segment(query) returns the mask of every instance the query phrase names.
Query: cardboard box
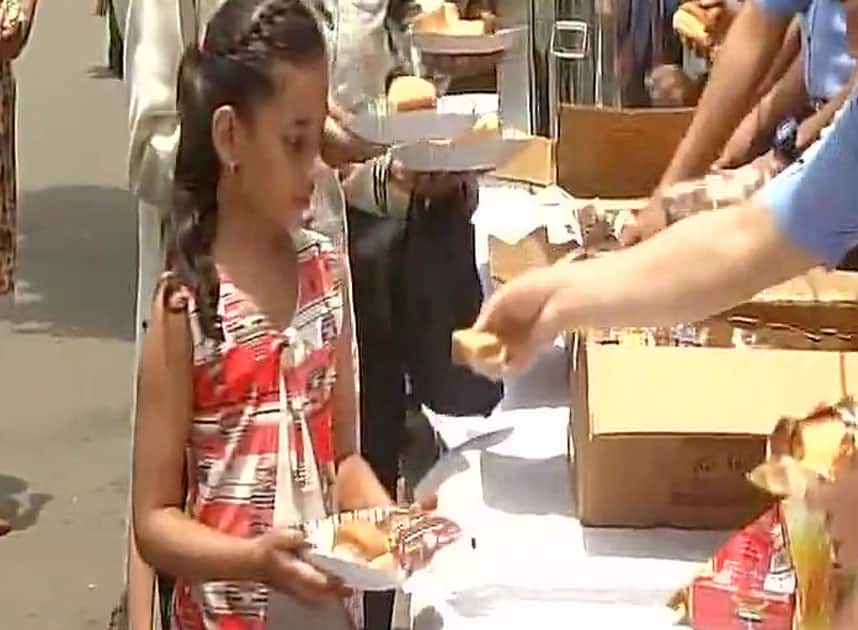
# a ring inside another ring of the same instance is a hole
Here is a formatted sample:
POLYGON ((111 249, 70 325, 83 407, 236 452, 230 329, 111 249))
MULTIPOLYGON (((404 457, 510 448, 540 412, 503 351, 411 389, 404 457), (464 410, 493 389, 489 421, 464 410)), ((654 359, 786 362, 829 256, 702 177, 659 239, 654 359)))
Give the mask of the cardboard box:
MULTIPOLYGON (((539 227, 515 243, 510 243, 489 234, 489 259, 491 275, 496 284, 503 284, 528 271, 553 264, 571 252, 577 245, 573 242, 560 244, 550 242, 547 229, 539 227)), ((601 199, 581 200, 580 204, 592 206, 597 212, 607 215, 613 215, 623 212, 631 212, 645 206, 648 199, 625 199, 621 200, 601 199)))
POLYGON ((517 154, 496 170, 494 174, 497 178, 512 181, 528 183, 540 186, 550 186, 556 182, 556 143, 551 139, 538 136, 532 136, 527 147, 517 154))
POLYGON ((576 197, 626 198, 649 197, 659 182, 693 117, 694 109, 688 108, 670 109, 614 109, 568 105, 561 105, 558 117, 557 168, 557 183, 576 197))
MULTIPOLYGON (((535 138, 528 149, 495 173, 499 178, 545 186, 556 183, 584 203, 590 203, 605 213, 631 212, 644 207, 672 157, 693 116, 693 109, 652 109, 628 110, 562 105, 559 114, 558 139, 556 143, 545 138, 535 138)), ((490 266, 494 282, 503 283, 533 268, 552 264, 574 249, 573 245, 561 246, 550 243, 545 230, 536 230, 514 245, 490 238, 490 266)))
MULTIPOLYGON (((582 334, 576 338, 572 369, 574 462, 578 514, 585 524, 600 526, 669 526, 695 528, 733 529, 748 522, 763 511, 770 501, 749 484, 744 475, 765 459, 766 441, 778 418, 787 415, 802 416, 821 402, 840 399, 846 394, 858 395, 858 353, 830 350, 698 348, 601 345, 582 334)), ((829 307, 841 318, 858 322, 858 302, 842 299, 858 292, 857 275, 815 273, 811 282, 803 278, 758 296, 746 307, 777 314, 782 322, 789 312, 800 313, 804 307, 823 312, 829 307), (813 285, 817 302, 807 302, 808 292, 800 288, 813 285)))

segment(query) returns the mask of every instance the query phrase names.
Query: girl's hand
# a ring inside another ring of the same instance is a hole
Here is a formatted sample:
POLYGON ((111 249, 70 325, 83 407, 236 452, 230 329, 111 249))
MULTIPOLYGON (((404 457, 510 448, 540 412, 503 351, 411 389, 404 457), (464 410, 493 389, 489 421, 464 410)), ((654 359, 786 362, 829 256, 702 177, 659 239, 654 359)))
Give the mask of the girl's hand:
POLYGON ((343 586, 341 582, 320 572, 309 564, 301 560, 298 554, 307 547, 303 534, 297 530, 274 528, 258 539, 256 563, 263 581, 276 590, 293 596, 307 603, 320 603, 332 598, 341 598, 350 595, 351 591, 343 586))
POLYGON ((344 120, 345 115, 340 109, 333 110, 326 121, 324 131, 322 153, 324 161, 330 166, 335 168, 352 163, 360 163, 384 153, 384 148, 365 141, 359 138, 347 129, 344 120))
POLYGON ((521 371, 530 365, 539 350, 549 345, 563 330, 563 320, 554 300, 559 277, 568 271, 565 266, 560 265, 531 271, 499 289, 484 306, 474 328, 479 331, 489 332, 499 337, 508 349, 508 369, 513 372, 521 371))

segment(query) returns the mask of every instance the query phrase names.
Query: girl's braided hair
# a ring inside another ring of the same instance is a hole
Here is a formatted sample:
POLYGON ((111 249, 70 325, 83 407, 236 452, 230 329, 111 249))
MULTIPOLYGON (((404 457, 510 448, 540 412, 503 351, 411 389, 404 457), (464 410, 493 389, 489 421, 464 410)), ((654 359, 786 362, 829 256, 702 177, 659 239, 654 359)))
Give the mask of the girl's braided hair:
POLYGON ((276 88, 273 73, 277 61, 299 64, 318 60, 325 55, 325 42, 314 16, 300 0, 227 0, 209 21, 202 43, 187 48, 181 61, 177 92, 181 129, 175 172, 173 206, 168 227, 167 267, 171 272, 164 296, 164 303, 169 309, 176 301, 171 299, 182 286, 192 291, 199 313, 199 319, 204 336, 219 341, 223 339, 217 308, 220 288, 212 251, 217 225, 217 191, 222 167, 212 140, 212 119, 215 111, 222 106, 231 105, 240 117, 250 120, 255 106, 274 95, 276 88))

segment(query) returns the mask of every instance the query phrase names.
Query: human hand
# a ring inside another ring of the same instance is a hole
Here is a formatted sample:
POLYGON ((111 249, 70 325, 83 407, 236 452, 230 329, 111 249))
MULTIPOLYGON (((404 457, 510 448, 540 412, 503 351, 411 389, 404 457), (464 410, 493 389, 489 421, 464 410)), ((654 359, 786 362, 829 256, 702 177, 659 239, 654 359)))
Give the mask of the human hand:
POLYGON ((341 582, 320 572, 309 564, 300 559, 299 553, 308 547, 303 535, 300 531, 292 529, 272 528, 256 541, 256 564, 263 582, 280 592, 289 594, 307 603, 320 603, 332 598, 341 598, 350 595, 351 591, 343 586, 341 582))
POLYGON ((765 138, 759 133, 758 116, 750 115, 743 120, 733 133, 723 149, 720 156, 713 164, 714 169, 731 169, 746 165, 765 149, 765 138))
POLYGON ((697 9, 690 11, 698 18, 705 30, 705 38, 688 38, 680 34, 680 38, 685 46, 691 49, 701 58, 713 63, 731 25, 741 8, 741 3, 736 0, 692 0, 697 9))
POLYGON ((19 3, 15 2, 0 2, 0 61, 7 62, 14 60, 20 55, 28 40, 31 30, 31 21, 35 6, 35 0, 23 0, 19 3))
POLYGON ((332 108, 330 114, 325 123, 322 151, 324 162, 334 168, 353 163, 360 163, 384 153, 384 148, 361 139, 347 129, 344 123, 346 114, 337 109, 332 108))
POLYGON ((500 288, 485 304, 474 327, 476 331, 494 334, 503 342, 507 351, 507 364, 504 368, 510 372, 521 372, 530 365, 540 350, 549 345, 563 330, 564 320, 555 300, 562 275, 569 272, 567 265, 555 265, 526 273, 500 288))
POLYGON ((668 219, 661 192, 657 191, 646 206, 638 210, 631 211, 631 220, 624 223, 617 236, 623 246, 628 247, 650 238, 667 227, 668 219))

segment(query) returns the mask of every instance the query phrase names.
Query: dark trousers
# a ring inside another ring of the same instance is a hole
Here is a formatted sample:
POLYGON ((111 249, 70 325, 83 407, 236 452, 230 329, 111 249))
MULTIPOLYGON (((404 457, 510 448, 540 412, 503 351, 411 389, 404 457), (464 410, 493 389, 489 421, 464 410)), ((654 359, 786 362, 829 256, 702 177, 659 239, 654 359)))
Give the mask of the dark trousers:
POLYGON ((109 0, 108 5, 109 42, 108 57, 108 66, 117 78, 123 78, 123 55, 124 48, 122 32, 122 26, 119 22, 114 9, 113 2, 109 0))
MULTIPOLYGON (((407 409, 423 404, 438 412, 453 415, 488 415, 502 397, 502 387, 450 363, 451 331, 471 325, 478 314, 483 296, 474 260, 474 238, 469 213, 453 202, 412 210, 407 221, 375 216, 350 208, 348 218, 361 384, 361 437, 363 454, 392 496, 395 496, 401 454, 405 445, 405 422, 407 409), (411 385, 409 397, 406 392, 406 377, 411 385)), ((370 593, 365 597, 366 630, 387 630, 390 626, 393 603, 393 593, 370 593)))

